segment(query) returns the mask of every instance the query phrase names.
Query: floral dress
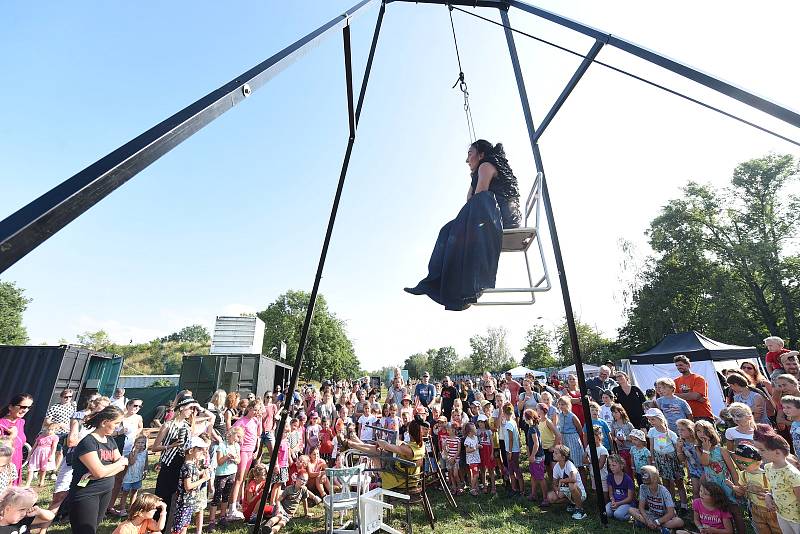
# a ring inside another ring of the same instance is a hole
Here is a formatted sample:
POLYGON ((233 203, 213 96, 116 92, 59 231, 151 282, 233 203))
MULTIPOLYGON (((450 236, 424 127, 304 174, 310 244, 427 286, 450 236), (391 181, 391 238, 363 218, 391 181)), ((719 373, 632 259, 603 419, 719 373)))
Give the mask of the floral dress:
POLYGON ((731 503, 738 503, 738 499, 731 488, 725 481, 732 476, 722 455, 722 451, 720 445, 716 445, 711 450, 709 454, 709 465, 704 466, 704 474, 706 478, 714 482, 722 488, 731 503))
POLYGON ((192 490, 186 490, 184 483, 186 481, 195 482, 201 478, 201 471, 195 462, 186 461, 182 466, 180 470, 180 481, 178 485, 177 494, 175 518, 172 532, 175 533, 179 532, 190 524, 193 514, 200 510, 201 501, 199 496, 201 487, 198 487, 192 490))

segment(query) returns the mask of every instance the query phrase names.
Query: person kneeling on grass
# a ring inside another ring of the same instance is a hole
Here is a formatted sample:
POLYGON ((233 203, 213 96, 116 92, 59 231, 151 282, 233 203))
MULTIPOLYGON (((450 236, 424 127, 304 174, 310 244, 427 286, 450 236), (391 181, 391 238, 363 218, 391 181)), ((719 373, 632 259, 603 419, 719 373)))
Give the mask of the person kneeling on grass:
POLYGON ((556 445, 553 449, 553 489, 548 495, 548 502, 554 504, 567 502, 571 503, 567 507, 568 512, 573 512, 572 518, 578 520, 586 519, 587 515, 583 509, 583 503, 586 498, 586 492, 577 468, 570 460, 570 448, 564 445, 556 445))
POLYGON ((660 482, 660 476, 658 470, 653 465, 645 465, 641 471, 642 483, 639 494, 639 508, 630 509, 630 514, 638 526, 644 526, 651 530, 659 531, 663 534, 669 534, 671 529, 681 528, 685 523, 676 515, 674 502, 670 492, 660 482))
POLYGON ((295 474, 293 484, 284 489, 279 496, 277 505, 273 509, 273 514, 266 525, 270 530, 271 534, 275 534, 291 520, 297 510, 298 506, 303 503, 306 515, 308 515, 307 504, 309 500, 315 505, 320 503, 323 500, 310 492, 306 486, 308 479, 308 475, 304 472, 295 474))

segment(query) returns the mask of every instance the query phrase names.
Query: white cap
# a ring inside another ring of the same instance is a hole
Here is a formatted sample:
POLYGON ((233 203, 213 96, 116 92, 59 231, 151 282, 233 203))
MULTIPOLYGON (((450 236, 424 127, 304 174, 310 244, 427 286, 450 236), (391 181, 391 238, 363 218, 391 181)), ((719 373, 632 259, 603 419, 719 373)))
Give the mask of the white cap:
POLYGON ((663 413, 660 409, 656 408, 649 408, 644 414, 645 417, 663 417, 663 413))
POLYGON ((488 421, 488 420, 487 416, 483 414, 479 414, 477 418, 477 421, 488 421))

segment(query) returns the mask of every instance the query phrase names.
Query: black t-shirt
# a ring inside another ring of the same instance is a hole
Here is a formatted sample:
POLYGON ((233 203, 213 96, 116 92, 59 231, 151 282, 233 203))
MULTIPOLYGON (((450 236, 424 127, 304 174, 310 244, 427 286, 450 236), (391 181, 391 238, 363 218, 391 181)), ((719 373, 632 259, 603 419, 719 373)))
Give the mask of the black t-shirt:
POLYGON ((442 407, 442 411, 445 416, 449 419, 451 415, 454 402, 454 400, 458 397, 459 393, 457 389, 453 386, 443 386, 441 391, 442 407))
POLYGON ((19 522, 13 525, 0 526, 0 534, 23 534, 29 532, 32 524, 37 517, 25 517, 19 522))
POLYGON ((115 452, 117 452, 116 444, 113 439, 108 438, 106 443, 99 442, 93 434, 89 434, 80 441, 74 451, 73 474, 70 490, 73 499, 93 496, 112 491, 114 486, 114 476, 107 477, 95 480, 90 480, 84 488, 77 485, 83 476, 89 472, 87 468, 80 459, 81 456, 93 452, 97 454, 102 464, 107 465, 114 463, 115 452))

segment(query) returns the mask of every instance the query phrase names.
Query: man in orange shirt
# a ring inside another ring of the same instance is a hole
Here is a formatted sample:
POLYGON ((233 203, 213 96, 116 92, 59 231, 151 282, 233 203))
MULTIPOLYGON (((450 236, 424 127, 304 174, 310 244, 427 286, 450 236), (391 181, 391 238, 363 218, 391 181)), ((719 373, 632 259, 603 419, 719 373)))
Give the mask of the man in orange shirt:
POLYGON ((694 420, 702 419, 714 423, 714 418, 708 396, 708 385, 705 379, 701 376, 691 372, 690 361, 688 357, 684 355, 676 355, 673 360, 678 371, 681 375, 674 380, 676 387, 675 395, 687 401, 691 409, 694 420))

